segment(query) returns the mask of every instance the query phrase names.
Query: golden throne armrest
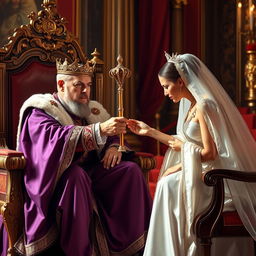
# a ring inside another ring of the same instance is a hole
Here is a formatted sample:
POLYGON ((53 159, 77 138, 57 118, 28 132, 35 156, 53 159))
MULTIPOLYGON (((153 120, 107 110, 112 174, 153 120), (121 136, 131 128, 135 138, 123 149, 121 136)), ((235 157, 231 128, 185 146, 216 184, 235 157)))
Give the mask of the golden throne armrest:
POLYGON ((150 170, 155 168, 156 166, 156 161, 153 154, 149 153, 141 152, 136 152, 132 160, 138 164, 142 170, 147 183, 148 185, 149 173, 150 170))

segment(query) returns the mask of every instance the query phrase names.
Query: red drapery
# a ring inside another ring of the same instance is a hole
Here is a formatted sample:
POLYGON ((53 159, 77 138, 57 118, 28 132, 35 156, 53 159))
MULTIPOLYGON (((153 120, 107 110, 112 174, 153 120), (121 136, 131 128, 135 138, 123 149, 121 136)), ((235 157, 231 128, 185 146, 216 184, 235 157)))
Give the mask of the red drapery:
MULTIPOLYGON (((170 1, 166 0, 140 0, 138 8, 138 67, 139 75, 138 96, 139 118, 148 124, 154 126, 155 114, 160 106, 164 98, 163 91, 159 83, 157 74, 161 67, 166 61, 164 55, 164 51, 169 51, 170 43, 170 1)), ((142 151, 155 152, 156 146, 156 142, 147 137, 142 137, 143 145, 142 151)))
POLYGON ((162 65, 165 63, 164 51, 169 51, 170 41, 170 8, 168 0, 139 0, 139 6, 138 51, 139 85, 138 94, 140 117, 142 119, 150 124, 154 121, 154 115, 163 101, 163 90, 159 83, 157 74, 162 65))
POLYGON ((201 0, 189 0, 187 5, 184 6, 184 11, 183 13, 184 17, 183 22, 184 20, 184 35, 183 33, 184 39, 184 53, 190 53, 195 55, 200 58, 201 58, 201 9, 201 0))

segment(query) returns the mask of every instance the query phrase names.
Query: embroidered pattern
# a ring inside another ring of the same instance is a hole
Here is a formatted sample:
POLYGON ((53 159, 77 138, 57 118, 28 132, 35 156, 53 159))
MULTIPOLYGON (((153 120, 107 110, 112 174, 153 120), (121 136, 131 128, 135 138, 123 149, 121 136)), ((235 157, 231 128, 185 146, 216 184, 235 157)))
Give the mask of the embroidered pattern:
POLYGON ((123 251, 119 252, 110 251, 110 255, 113 256, 127 256, 135 254, 137 252, 143 248, 145 244, 147 235, 147 233, 145 230, 144 234, 143 234, 136 240, 125 249, 123 251))
POLYGON ((99 115, 100 114, 100 110, 97 108, 93 107, 91 110, 91 113, 95 115, 99 115))
POLYGON ((82 141, 83 146, 85 151, 88 151, 86 152, 93 150, 97 148, 94 136, 93 129, 93 125, 87 125, 89 126, 85 126, 82 133, 83 138, 82 141))
POLYGON ((50 100, 50 104, 56 107, 58 107, 58 105, 56 101, 52 100, 50 100))
POLYGON ((58 235, 58 230, 56 225, 53 225, 49 230, 45 236, 36 241, 26 245, 25 242, 25 238, 23 234, 18 240, 15 245, 15 248, 20 254, 30 256, 36 254, 41 251, 47 248, 57 239, 58 235))
POLYGON ((55 187, 57 182, 63 173, 69 166, 72 161, 76 148, 77 143, 80 137, 81 132, 83 127, 81 126, 75 126, 70 135, 70 137, 68 141, 69 142, 65 144, 64 154, 63 159, 57 173, 55 184, 55 187))

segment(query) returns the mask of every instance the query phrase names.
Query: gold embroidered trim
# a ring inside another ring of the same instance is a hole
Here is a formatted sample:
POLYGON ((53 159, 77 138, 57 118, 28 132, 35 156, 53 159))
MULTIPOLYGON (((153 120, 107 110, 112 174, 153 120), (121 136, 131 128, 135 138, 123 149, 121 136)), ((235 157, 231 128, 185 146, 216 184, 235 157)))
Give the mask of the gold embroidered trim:
POLYGON ((146 237, 147 235, 147 231, 144 232, 142 236, 141 236, 131 244, 125 249, 123 251, 119 252, 110 251, 108 245, 102 224, 101 223, 100 218, 98 214, 97 206, 95 201, 93 198, 93 210, 94 210, 96 214, 95 227, 96 237, 98 246, 99 254, 101 256, 129 256, 134 254, 140 250, 145 246, 146 237))
POLYGON ((73 130, 71 131, 70 136, 68 140, 68 144, 67 142, 64 149, 64 153, 65 152, 62 160, 61 162, 60 160, 61 164, 58 169, 56 177, 55 185, 54 189, 56 186, 57 182, 63 173, 69 166, 71 163, 75 153, 76 147, 77 144, 80 137, 80 135, 83 130, 83 126, 74 126, 73 130))
POLYGON ((46 235, 41 238, 38 240, 27 245, 25 243, 25 239, 24 234, 20 237, 14 246, 17 251, 21 254, 24 255, 31 256, 50 247, 57 239, 58 235, 58 230, 56 225, 55 225, 53 226, 52 226, 46 234, 46 235))
POLYGON ((147 235, 147 231, 146 230, 142 236, 141 236, 125 249, 123 251, 119 252, 115 252, 111 251, 110 254, 112 256, 129 256, 134 254, 143 248, 145 244, 147 235))

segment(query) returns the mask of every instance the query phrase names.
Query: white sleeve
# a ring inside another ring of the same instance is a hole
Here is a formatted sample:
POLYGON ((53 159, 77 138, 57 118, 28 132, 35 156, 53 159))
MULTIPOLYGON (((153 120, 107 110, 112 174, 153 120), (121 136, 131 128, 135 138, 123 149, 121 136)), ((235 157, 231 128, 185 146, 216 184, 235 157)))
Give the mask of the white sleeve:
POLYGON ((98 145, 98 146, 102 146, 105 145, 107 138, 107 136, 102 136, 100 133, 100 124, 99 122, 95 124, 94 125, 95 133, 96 141, 98 145))

